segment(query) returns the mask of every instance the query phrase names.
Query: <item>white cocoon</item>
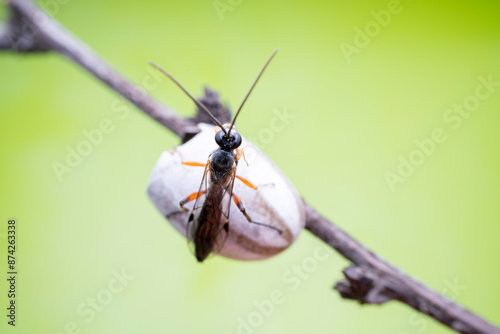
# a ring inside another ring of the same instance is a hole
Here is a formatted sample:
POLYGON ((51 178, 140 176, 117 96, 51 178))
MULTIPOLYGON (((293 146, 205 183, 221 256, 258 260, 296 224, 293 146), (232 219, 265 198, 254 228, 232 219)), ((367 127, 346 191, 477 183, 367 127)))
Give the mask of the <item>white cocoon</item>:
MULTIPOLYGON (((231 202, 229 225, 229 233, 223 247, 218 254, 230 258, 244 260, 256 260, 268 258, 281 252, 294 242, 305 223, 305 214, 303 201, 291 183, 268 157, 254 145, 243 138, 242 145, 248 165, 240 158, 236 173, 256 185, 266 185, 254 190, 243 184, 239 179, 235 180, 233 191, 242 201, 247 213, 254 221, 274 226, 282 230, 282 235, 273 229, 248 222, 235 204, 231 202)), ((189 141, 170 152, 163 152, 153 170, 149 181, 148 194, 151 200, 158 209, 179 232, 185 236, 189 214, 180 211, 179 202, 190 194, 199 190, 205 167, 194 167, 183 165, 182 161, 206 163, 210 153, 218 147, 214 140, 215 134, 214 126, 202 123, 198 125, 202 131, 189 141)), ((194 202, 185 205, 190 210, 194 202)))

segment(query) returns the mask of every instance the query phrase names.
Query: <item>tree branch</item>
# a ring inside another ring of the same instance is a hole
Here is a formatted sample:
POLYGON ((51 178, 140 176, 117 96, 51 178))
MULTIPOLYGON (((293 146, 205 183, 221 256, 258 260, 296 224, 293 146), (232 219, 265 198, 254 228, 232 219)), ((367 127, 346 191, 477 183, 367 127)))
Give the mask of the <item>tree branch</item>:
MULTIPOLYGON (((500 329, 411 278, 379 257, 318 213, 310 206, 306 204, 306 229, 332 247, 353 264, 343 271, 346 279, 336 284, 335 288, 344 298, 357 300, 364 304, 381 304, 391 300, 398 300, 431 317, 460 333, 474 334, 478 333, 491 334, 500 334, 500 329)), ((199 131, 194 122, 200 120, 195 118, 190 120, 182 118, 173 111, 165 107, 122 77, 93 52, 89 47, 79 40, 58 23, 41 10, 31 0, 8 0, 7 3, 11 10, 9 20, 5 26, 0 26, 0 50, 11 50, 18 53, 52 51, 58 52, 76 63, 119 94, 126 98, 141 110, 180 137, 182 141, 187 141, 199 131)), ((205 100, 227 115, 228 111, 223 108, 217 95, 207 89, 205 100)))
POLYGON ((335 288, 345 298, 358 300, 361 304, 381 304, 391 300, 397 300, 408 305, 417 310, 432 317, 438 321, 460 333, 482 333, 496 334, 500 333, 500 329, 490 324, 478 316, 461 307, 456 303, 414 280, 376 255, 339 228, 317 213, 309 204, 306 208, 306 228, 312 233, 335 249, 354 264, 343 270, 346 279, 336 284, 335 288))
POLYGON ((187 141, 200 131, 193 122, 180 117, 174 112, 150 97, 143 91, 122 77, 104 61, 95 54, 92 50, 39 8, 31 0, 8 0, 7 3, 11 8, 9 21, 4 29, 4 33, 0 35, 0 46, 7 47, 14 52, 35 52, 49 50, 55 51, 67 57, 92 74, 98 79, 131 102, 144 112, 179 136, 183 141, 187 141))

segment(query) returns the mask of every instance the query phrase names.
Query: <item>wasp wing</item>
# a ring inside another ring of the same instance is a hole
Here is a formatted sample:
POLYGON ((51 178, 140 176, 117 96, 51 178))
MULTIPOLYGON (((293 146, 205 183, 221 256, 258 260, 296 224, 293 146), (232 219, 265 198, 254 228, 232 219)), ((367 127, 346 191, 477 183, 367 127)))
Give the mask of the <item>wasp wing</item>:
POLYGON ((216 253, 221 250, 227 237, 229 230, 229 217, 233 187, 236 174, 236 167, 233 167, 231 171, 219 179, 212 177, 213 171, 208 163, 200 186, 200 192, 204 192, 204 195, 197 198, 189 217, 187 234, 188 238, 194 245, 196 258, 201 262, 211 253, 216 253))
POLYGON ((199 212, 203 206, 205 201, 206 195, 208 191, 208 179, 211 179, 209 174, 211 170, 210 163, 210 159, 206 165, 204 171, 198 193, 202 193, 204 195, 199 196, 195 201, 193 206, 190 212, 186 229, 186 236, 189 243, 193 243, 194 241, 195 235, 199 225, 199 219, 196 219, 199 214, 199 212))
POLYGON ((231 204, 232 200, 232 195, 236 174, 236 167, 233 167, 229 174, 225 177, 226 179, 222 186, 222 199, 219 206, 221 212, 218 237, 216 238, 213 250, 211 251, 218 254, 223 247, 229 233, 230 226, 229 221, 231 204))

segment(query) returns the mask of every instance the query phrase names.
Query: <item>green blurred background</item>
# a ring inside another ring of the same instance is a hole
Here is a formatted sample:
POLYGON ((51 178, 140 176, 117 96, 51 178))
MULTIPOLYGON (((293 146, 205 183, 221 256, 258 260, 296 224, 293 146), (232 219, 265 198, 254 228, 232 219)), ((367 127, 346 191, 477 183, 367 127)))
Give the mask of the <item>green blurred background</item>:
MULTIPOLYGON (((204 84, 211 86, 233 108, 238 105, 269 54, 278 46, 280 51, 249 100, 237 124, 242 135, 253 138, 282 169, 309 203, 380 255, 428 285, 454 299, 493 322, 500 324, 499 251, 500 215, 499 86, 455 129, 442 118, 448 109, 474 95, 480 76, 500 81, 500 4, 496 1, 401 1, 379 32, 373 15, 394 5, 389 1, 218 1, 227 11, 218 13, 212 1, 69 1, 40 1, 54 16, 138 86, 147 74, 146 60, 154 60, 177 76, 195 95, 201 95, 204 84), (415 141, 429 138, 435 128, 441 128, 447 138, 404 181, 391 188, 386 180, 386 172, 397 172, 400 156, 418 155, 415 141), (258 140, 275 116, 273 110, 285 110, 295 117, 283 131, 275 132, 271 140, 258 140), (355 45, 356 31, 369 26, 370 42, 347 58, 340 46, 355 45)), ((452 332, 443 326, 398 303, 366 307, 341 299, 332 287, 348 262, 335 252, 292 287, 284 278, 292 267, 309 261, 320 242, 306 230, 289 250, 267 261, 246 263, 217 257, 198 265, 184 241, 150 203, 145 193, 149 174, 161 152, 180 144, 177 137, 130 105, 128 114, 116 114, 110 106, 121 98, 72 63, 56 54, 20 55, 0 52, 0 187, 1 251, 6 253, 5 236, 8 218, 18 220, 18 325, 12 331, 2 310, 1 331, 23 333, 70 333, 75 325, 83 333, 389 333, 400 334, 452 332), (53 161, 64 163, 68 147, 75 149, 85 138, 83 132, 98 128, 102 119, 110 119, 115 128, 60 182, 53 169, 53 161), (258 318, 255 304, 267 299, 275 289, 282 292, 285 300, 256 327, 241 328, 241 319, 258 318), (119 293, 109 293, 115 270, 133 277, 119 293), (92 319, 87 302, 96 296, 106 303, 92 319)), ((192 114, 195 106, 166 79, 151 94, 186 117, 192 114)), ((2 278, 1 309, 7 304, 5 282, 2 278)), ((6 8, 0 7, 0 18, 6 19, 6 8)), ((6 261, 1 261, 2 272, 6 271, 6 261)))

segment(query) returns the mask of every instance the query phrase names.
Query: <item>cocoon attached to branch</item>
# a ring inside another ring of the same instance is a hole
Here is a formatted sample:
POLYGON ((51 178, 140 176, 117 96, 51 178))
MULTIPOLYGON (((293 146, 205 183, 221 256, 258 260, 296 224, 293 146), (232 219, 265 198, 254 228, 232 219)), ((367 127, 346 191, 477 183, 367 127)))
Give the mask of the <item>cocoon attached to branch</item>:
MULTIPOLYGON (((274 229, 248 222, 233 201, 231 201, 229 220, 229 232, 223 247, 218 254, 230 258, 242 260, 258 260, 268 258, 281 252, 290 246, 295 240, 305 224, 305 211, 303 201, 291 183, 271 160, 253 144, 244 138, 241 146, 244 150, 248 166, 242 158, 238 163, 237 174, 243 177, 259 187, 255 190, 243 184, 239 179, 235 180, 233 191, 242 201, 248 215, 256 222, 265 223, 281 230, 281 234, 274 229)), ((156 207, 181 234, 186 236, 189 213, 180 211, 179 202, 190 194, 199 190, 204 168, 183 165, 183 161, 206 163, 209 154, 218 147, 214 141, 215 129, 212 125, 200 123, 201 132, 186 143, 169 152, 162 153, 151 174, 148 189, 148 195, 156 207)), ((194 203, 190 203, 185 206, 190 210, 194 203)))

